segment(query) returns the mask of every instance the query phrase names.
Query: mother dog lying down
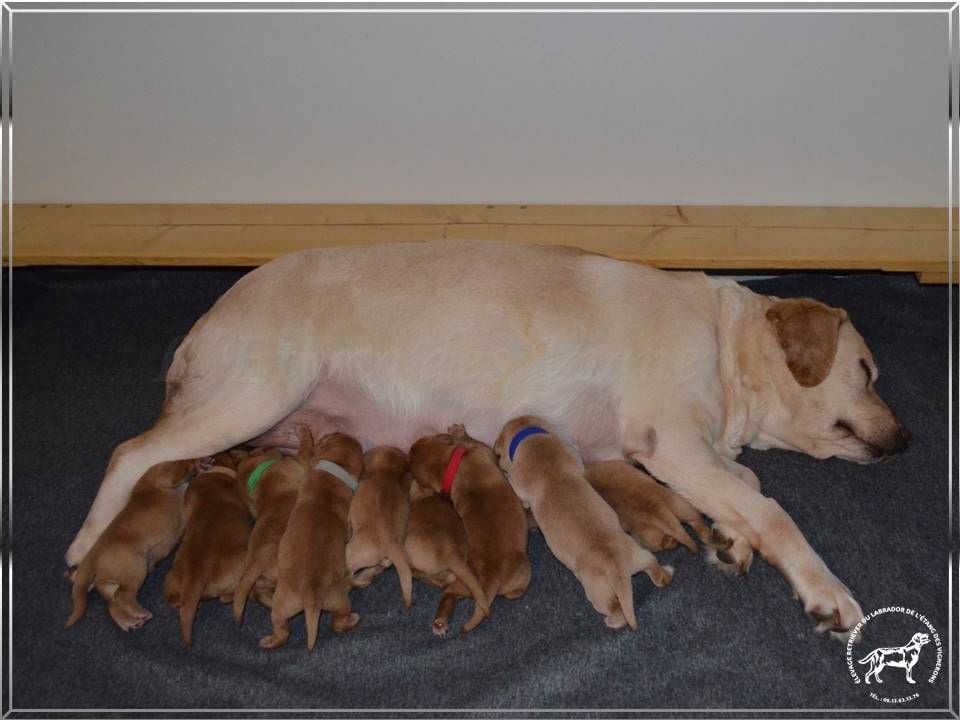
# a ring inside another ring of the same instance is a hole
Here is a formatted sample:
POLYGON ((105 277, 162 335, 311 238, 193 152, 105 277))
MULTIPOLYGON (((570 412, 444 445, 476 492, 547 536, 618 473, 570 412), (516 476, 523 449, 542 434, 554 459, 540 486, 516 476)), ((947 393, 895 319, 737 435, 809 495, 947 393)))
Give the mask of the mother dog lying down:
POLYGON ((577 445, 587 463, 631 456, 709 515, 727 547, 719 555, 729 568, 745 572, 756 549, 785 575, 820 632, 849 630, 862 614, 848 589, 829 571, 783 508, 762 494, 755 474, 733 460, 743 446, 800 450, 820 459, 835 456, 861 463, 875 462, 905 449, 910 437, 874 390, 877 370, 871 353, 844 312, 807 299, 783 300, 756 294, 734 282, 694 273, 671 273, 566 248, 473 241, 307 250, 279 258, 242 277, 196 324, 176 352, 167 376, 166 401, 152 429, 116 447, 92 508, 65 558, 75 566, 124 504, 135 481, 155 462, 210 455, 242 442, 296 446, 295 424, 306 421, 317 437, 338 429, 372 445, 407 447, 417 438, 463 422, 479 440, 491 445, 505 420, 528 412, 544 416, 577 445))

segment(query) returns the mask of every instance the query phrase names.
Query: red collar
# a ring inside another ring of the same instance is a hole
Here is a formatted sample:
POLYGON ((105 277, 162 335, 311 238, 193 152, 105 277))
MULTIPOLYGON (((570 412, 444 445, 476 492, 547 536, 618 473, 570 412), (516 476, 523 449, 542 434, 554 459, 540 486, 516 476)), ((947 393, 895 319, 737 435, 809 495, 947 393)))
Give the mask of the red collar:
POLYGON ((468 450, 462 447, 456 447, 453 452, 446 468, 444 472, 441 489, 441 493, 449 495, 453 485, 456 474, 463 458, 467 454, 468 450))

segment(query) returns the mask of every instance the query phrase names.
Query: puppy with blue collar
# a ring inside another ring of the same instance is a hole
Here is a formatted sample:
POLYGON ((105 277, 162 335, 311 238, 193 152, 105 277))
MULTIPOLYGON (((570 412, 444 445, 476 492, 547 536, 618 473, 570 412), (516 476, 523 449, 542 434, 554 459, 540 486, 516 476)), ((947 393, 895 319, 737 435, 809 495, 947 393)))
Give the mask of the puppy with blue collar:
POLYGON ((503 428, 494 446, 499 462, 516 494, 531 511, 551 551, 579 580, 594 608, 603 615, 607 626, 616 629, 628 625, 632 630, 637 628, 631 576, 638 572, 645 571, 659 588, 671 583, 673 571, 670 566, 661 566, 651 552, 638 545, 623 532, 617 514, 590 485, 585 478, 583 462, 577 452, 559 437, 542 418, 528 415, 511 419, 503 428))

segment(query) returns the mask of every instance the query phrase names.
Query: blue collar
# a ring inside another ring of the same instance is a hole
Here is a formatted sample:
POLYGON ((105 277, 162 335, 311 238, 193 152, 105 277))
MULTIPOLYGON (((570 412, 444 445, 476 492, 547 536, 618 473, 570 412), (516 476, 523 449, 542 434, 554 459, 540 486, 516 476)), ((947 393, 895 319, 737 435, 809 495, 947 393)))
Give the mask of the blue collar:
POLYGON ((537 426, 527 426, 515 434, 510 443, 509 448, 509 458, 512 463, 513 461, 515 452, 520 443, 528 437, 532 435, 541 434, 549 434, 547 430, 537 426))

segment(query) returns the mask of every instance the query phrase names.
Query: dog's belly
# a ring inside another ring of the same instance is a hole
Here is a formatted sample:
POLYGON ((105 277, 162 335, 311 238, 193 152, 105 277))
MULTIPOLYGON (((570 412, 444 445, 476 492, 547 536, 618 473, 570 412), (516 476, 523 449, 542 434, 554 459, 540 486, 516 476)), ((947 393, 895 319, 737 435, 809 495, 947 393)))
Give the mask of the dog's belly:
POLYGON ((473 437, 492 446, 505 422, 520 413, 541 414, 554 422, 579 449, 587 462, 622 457, 619 423, 619 402, 610 391, 588 382, 578 381, 543 398, 513 396, 505 403, 490 395, 485 402, 472 392, 468 399, 451 395, 450 389, 438 394, 426 392, 414 403, 406 402, 402 407, 389 396, 374 397, 368 390, 328 381, 318 383, 303 404, 265 433, 250 441, 252 445, 277 447, 290 450, 297 448, 296 426, 305 423, 317 438, 334 431, 345 432, 357 438, 366 449, 379 445, 391 445, 406 451, 418 437, 445 431, 452 424, 463 423, 473 437))

